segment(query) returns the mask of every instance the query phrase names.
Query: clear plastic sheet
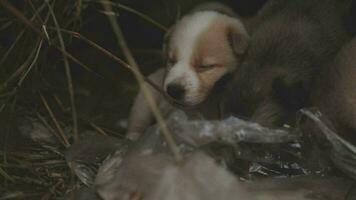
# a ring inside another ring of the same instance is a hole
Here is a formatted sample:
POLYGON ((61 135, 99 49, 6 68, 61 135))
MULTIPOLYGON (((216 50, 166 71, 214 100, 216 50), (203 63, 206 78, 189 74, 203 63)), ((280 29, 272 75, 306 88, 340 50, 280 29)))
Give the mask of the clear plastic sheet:
MULTIPOLYGON (((31 117, 27 117, 22 119, 18 129, 21 135, 25 137, 46 148, 50 148, 53 149, 57 148, 61 146, 61 145, 59 141, 61 140, 56 137, 56 133, 52 130, 51 130, 41 122, 38 120, 31 117)), ((71 128, 65 126, 64 130, 64 134, 69 138, 71 128)))
MULTIPOLYGON (((226 189, 232 185, 244 197, 240 199, 274 199, 281 196, 288 200, 300 199, 321 200, 327 197, 331 200, 340 200, 345 198, 351 183, 348 179, 336 179, 326 174, 331 165, 322 157, 330 157, 338 167, 354 177, 354 166, 355 152, 353 146, 328 128, 317 113, 306 109, 301 112, 309 118, 321 129, 324 134, 331 145, 331 155, 319 149, 317 139, 311 138, 311 142, 305 142, 302 134, 294 129, 281 129, 275 130, 262 127, 257 124, 231 117, 221 121, 191 120, 182 112, 174 112, 166 121, 185 159, 183 165, 176 165, 164 140, 157 126, 150 127, 137 142, 131 144, 128 140, 121 140, 95 134, 84 137, 79 144, 73 146, 66 157, 69 162, 73 164, 76 173, 83 183, 90 187, 94 185, 97 191, 103 199, 128 199, 144 197, 148 199, 187 199, 188 196, 182 196, 183 189, 181 185, 191 185, 192 191, 188 190, 186 192, 190 199, 197 199, 213 197, 209 192, 201 189, 209 187, 226 194, 230 194, 226 189), (222 187, 222 183, 208 179, 215 176, 215 180, 226 179, 237 179, 258 180, 250 182, 231 181, 230 185, 222 187), (295 183, 296 178, 301 176, 305 177, 304 184, 295 183), (270 185, 273 190, 264 190, 262 184, 270 185), (260 182, 258 177, 268 177, 268 181, 260 182), (323 175, 323 179, 319 179, 311 174, 318 174, 323 175), (312 189, 308 190, 305 185, 309 184, 312 189), (270 177, 279 177, 279 182, 270 177), (282 185, 289 185, 286 190, 282 185), (328 190, 320 190, 320 186, 328 190), (179 194, 171 191, 181 191, 179 194)), ((233 198, 236 194, 232 191, 231 195, 223 198, 240 200, 239 198, 233 198)), ((219 199, 222 196, 213 196, 219 199)))
MULTIPOLYGON (((287 129, 269 129, 261 126, 255 123, 248 122, 234 117, 230 117, 221 121, 195 120, 189 120, 186 114, 180 110, 171 114, 166 122, 180 148, 183 154, 191 152, 195 150, 200 149, 206 152, 220 163, 225 166, 230 170, 242 176, 248 176, 252 174, 263 176, 280 176, 303 175, 309 172, 301 167, 297 161, 301 161, 294 155, 300 154, 300 144, 298 143, 299 135, 288 131, 287 129), (242 166, 254 164, 251 162, 258 162, 263 166, 260 171, 253 170, 249 171, 249 167, 241 168, 235 166, 242 166)), ((169 152, 165 142, 160 133, 160 129, 155 125, 147 130, 134 146, 132 149, 135 154, 145 155, 165 152, 169 152)))
POLYGON ((330 157, 333 162, 337 167, 356 180, 356 146, 349 142, 344 139, 335 132, 331 130, 331 128, 326 125, 325 120, 320 112, 314 109, 304 109, 300 112, 311 119, 324 135, 327 140, 328 140, 332 147, 330 153, 330 157))
MULTIPOLYGON (((98 194, 105 200, 113 200, 117 199, 126 200, 136 199, 157 200, 198 200, 202 199, 207 200, 223 199, 246 200, 274 200, 278 199, 289 200, 344 200, 352 183, 350 180, 341 178, 310 176, 279 179, 274 179, 270 178, 261 180, 249 181, 241 181, 235 176, 219 165, 210 157, 198 151, 186 155, 183 164, 176 165, 171 155, 162 153, 161 154, 141 155, 132 155, 124 159, 119 166, 111 166, 111 172, 115 169, 115 173, 108 173, 108 170, 102 171, 100 168, 96 181, 96 186, 98 194)), ((114 157, 110 159, 118 159, 114 157)))
POLYGON ((126 154, 130 142, 126 140, 120 140, 116 138, 108 136, 100 135, 94 132, 85 132, 77 143, 71 146, 66 153, 65 157, 67 161, 77 176, 85 185, 90 187, 94 184, 94 180, 97 173, 98 168, 105 159, 110 155, 121 151, 122 155, 126 154))
POLYGON ((235 144, 240 142, 257 143, 268 143, 272 144, 281 143, 292 142, 298 139, 298 135, 293 134, 286 129, 270 129, 263 127, 258 124, 245 121, 235 117, 230 117, 223 120, 207 121, 209 120, 188 120, 188 117, 181 111, 177 111, 171 115, 167 122, 168 126, 177 139, 179 139, 185 143, 195 146, 200 146, 215 141, 220 141, 232 144, 235 144))

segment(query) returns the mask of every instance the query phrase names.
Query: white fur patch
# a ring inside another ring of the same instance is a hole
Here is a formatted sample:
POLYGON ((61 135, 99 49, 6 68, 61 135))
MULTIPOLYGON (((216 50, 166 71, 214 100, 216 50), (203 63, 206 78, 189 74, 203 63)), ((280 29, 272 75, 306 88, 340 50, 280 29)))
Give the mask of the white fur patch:
POLYGON ((217 12, 211 11, 202 11, 182 19, 186 23, 178 24, 171 41, 172 45, 177 48, 179 56, 177 59, 178 61, 170 70, 167 75, 164 84, 165 90, 170 83, 176 83, 181 85, 185 88, 186 92, 185 101, 190 102, 194 102, 197 91, 198 92, 200 85, 199 80, 195 71, 191 68, 190 63, 194 54, 194 46, 199 38, 199 35, 208 29, 210 24, 217 18, 221 15, 217 12))

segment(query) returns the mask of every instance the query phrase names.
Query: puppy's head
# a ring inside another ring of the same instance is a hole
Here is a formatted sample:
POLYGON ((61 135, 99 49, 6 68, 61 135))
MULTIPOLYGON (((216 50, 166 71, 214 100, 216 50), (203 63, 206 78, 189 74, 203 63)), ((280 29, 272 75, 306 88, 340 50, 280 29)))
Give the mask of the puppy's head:
POLYGON ((167 57, 167 73, 164 82, 164 89, 167 94, 173 98, 183 106, 195 106, 203 102, 207 98, 215 84, 225 75, 233 71, 239 63, 239 59, 246 49, 248 44, 248 35, 243 25, 239 19, 214 11, 198 11, 183 18, 172 28, 167 39, 167 43, 165 49, 167 57))

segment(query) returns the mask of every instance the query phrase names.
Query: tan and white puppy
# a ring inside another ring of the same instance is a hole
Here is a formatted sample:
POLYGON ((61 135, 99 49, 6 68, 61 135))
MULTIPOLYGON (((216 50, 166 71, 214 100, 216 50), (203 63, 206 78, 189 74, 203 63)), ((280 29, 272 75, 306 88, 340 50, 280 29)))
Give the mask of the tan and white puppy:
POLYGON ((248 34, 240 20, 229 12, 222 13, 221 4, 218 11, 197 9, 192 13, 182 18, 172 29, 169 35, 166 48, 168 63, 166 76, 164 80, 164 88, 165 92, 183 106, 195 106, 204 102, 209 95, 216 83, 225 75, 233 71, 237 66, 240 61, 240 58, 245 51, 248 45, 248 34))
MULTIPOLYGON (((234 71, 239 64, 242 56, 246 50, 248 45, 249 37, 243 24, 237 16, 231 9, 220 3, 206 3, 196 8, 190 13, 186 15, 171 28, 167 35, 164 47, 164 51, 167 57, 167 66, 164 71, 160 69, 150 77, 163 88, 167 95, 171 97, 180 107, 195 108, 202 104, 208 99, 216 85, 228 74, 234 71)), ((130 114, 127 137, 131 139, 135 139, 154 121, 153 116, 148 109, 148 105, 140 91, 136 99, 130 114)), ((167 104, 161 95, 155 91, 153 91, 155 99, 159 104, 164 113, 172 109, 171 105, 167 104)))

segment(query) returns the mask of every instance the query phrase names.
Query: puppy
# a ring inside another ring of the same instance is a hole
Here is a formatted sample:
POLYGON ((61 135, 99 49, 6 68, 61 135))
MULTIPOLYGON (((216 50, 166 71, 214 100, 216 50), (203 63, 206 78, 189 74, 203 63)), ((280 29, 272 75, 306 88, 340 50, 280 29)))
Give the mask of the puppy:
MULTIPOLYGON (((161 69, 154 76, 156 82, 163 82, 158 85, 162 86, 166 94, 173 100, 174 104, 186 110, 190 113, 195 113, 195 110, 203 110, 201 105, 206 105, 207 99, 212 100, 207 97, 223 87, 230 74, 234 72, 248 46, 249 37, 242 23, 235 13, 229 8, 219 3, 208 3, 197 7, 190 13, 186 15, 172 27, 167 34, 164 49, 165 54, 167 58, 167 66, 164 73, 161 69)), ((148 105, 139 93, 132 110, 129 121, 128 132, 127 136, 132 139, 136 138, 138 133, 144 131, 153 120, 153 116, 147 107, 148 105), (136 114, 138 109, 140 114, 136 114)), ((161 104, 161 109, 165 112, 173 107, 165 102, 161 104)), ((157 102, 162 102, 162 98, 155 92, 155 98, 157 102)), ((210 115, 216 115, 216 111, 212 111, 210 115)))
POLYGON ((295 121, 295 114, 300 108, 311 105, 310 96, 312 83, 319 72, 335 55, 338 50, 349 38, 343 25, 343 13, 347 12, 349 3, 345 1, 326 0, 322 1, 314 0, 300 0, 296 1, 270 0, 262 9, 249 25, 249 29, 251 37, 248 50, 241 65, 237 68, 233 82, 231 86, 226 104, 233 115, 242 116, 266 126, 273 127, 279 127, 285 124, 293 125, 295 121))
POLYGON ((168 62, 167 71, 163 86, 167 94, 182 106, 192 107, 200 104, 206 100, 216 83, 227 74, 233 72, 241 61, 241 57, 245 51, 248 45, 248 35, 243 25, 240 20, 228 14, 222 13, 223 9, 219 8, 217 11, 213 10, 203 10, 199 8, 192 13, 182 18, 172 29, 168 37, 166 49, 168 62))
POLYGON ((344 46, 338 54, 334 61, 324 69, 315 85, 315 91, 317 91, 313 96, 314 103, 326 117, 330 122, 336 132, 356 144, 356 37, 351 42, 344 46))

